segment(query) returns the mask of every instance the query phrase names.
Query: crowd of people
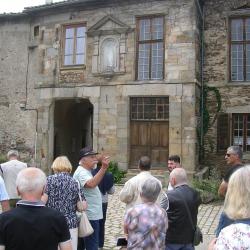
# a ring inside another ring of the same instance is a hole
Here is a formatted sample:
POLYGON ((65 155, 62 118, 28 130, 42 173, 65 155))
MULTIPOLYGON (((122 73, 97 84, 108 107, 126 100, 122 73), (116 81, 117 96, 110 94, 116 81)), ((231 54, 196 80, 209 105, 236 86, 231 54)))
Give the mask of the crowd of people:
MULTIPOLYGON (((115 193, 113 174, 107 171, 110 161, 109 156, 97 153, 90 147, 84 147, 79 154, 79 165, 72 175, 73 168, 67 156, 60 156, 55 159, 51 167, 53 174, 47 177, 43 171, 37 168, 31 167, 20 161, 18 151, 14 150, 9 151, 7 155, 8 161, 0 165, 0 200, 3 212, 0 216, 0 250, 8 249, 15 250, 59 250, 94 250, 103 249, 105 238, 105 224, 108 205, 108 195, 115 193), (93 233, 83 238, 78 237, 79 219, 77 215, 77 211, 81 212, 85 211, 88 219, 93 229, 93 233)), ((168 160, 169 180, 166 190, 162 187, 162 183, 150 173, 151 163, 149 156, 141 156, 138 164, 139 174, 128 180, 119 193, 120 200, 126 204, 124 219, 124 239, 118 243, 122 248, 130 250, 194 250, 194 240, 197 223, 198 210, 201 203, 200 194, 188 184, 187 171, 182 167, 179 155, 171 155, 168 160)), ((249 184, 250 174, 250 166, 242 165, 242 149, 237 146, 232 146, 227 149, 225 160, 229 166, 217 193, 225 198, 224 208, 220 218, 216 232, 216 238, 208 245, 208 250, 250 249, 250 188, 249 184)))

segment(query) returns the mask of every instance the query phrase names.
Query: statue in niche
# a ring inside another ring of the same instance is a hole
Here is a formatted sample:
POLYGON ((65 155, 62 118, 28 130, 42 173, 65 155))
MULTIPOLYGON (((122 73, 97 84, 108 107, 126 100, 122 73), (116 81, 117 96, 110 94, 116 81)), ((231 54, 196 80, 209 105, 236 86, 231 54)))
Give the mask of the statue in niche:
POLYGON ((102 53, 101 54, 101 67, 103 72, 113 72, 116 70, 117 66, 117 44, 116 40, 112 38, 108 38, 103 41, 101 49, 102 53))

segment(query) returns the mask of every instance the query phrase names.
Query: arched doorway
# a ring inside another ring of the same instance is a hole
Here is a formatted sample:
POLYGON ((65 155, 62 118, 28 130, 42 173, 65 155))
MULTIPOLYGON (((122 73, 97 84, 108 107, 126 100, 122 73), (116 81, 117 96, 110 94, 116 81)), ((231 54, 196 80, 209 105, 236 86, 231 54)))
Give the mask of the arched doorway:
POLYGON ((92 146, 93 140, 93 106, 88 99, 65 99, 63 100, 59 100, 55 102, 54 119, 54 158, 60 155, 65 155, 69 158, 75 170, 78 164, 78 157, 80 149, 86 146, 92 146))

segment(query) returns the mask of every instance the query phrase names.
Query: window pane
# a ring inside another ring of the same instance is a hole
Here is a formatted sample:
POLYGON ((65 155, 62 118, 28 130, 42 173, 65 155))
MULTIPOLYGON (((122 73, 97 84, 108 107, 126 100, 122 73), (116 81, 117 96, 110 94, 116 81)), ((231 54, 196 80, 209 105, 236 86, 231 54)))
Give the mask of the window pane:
POLYGON ((154 18, 152 21, 152 39, 163 39, 163 17, 157 17, 159 18, 154 18))
POLYGON ((151 39, 150 28, 150 19, 143 19, 145 20, 140 20, 139 23, 139 39, 140 41, 145 40, 149 40, 151 39))
POLYGON ((243 45, 232 45, 231 48, 231 79, 234 81, 242 81, 244 80, 243 75, 243 45))
POLYGON ((243 115, 241 114, 238 114, 234 115, 234 130, 233 132, 234 136, 233 141, 234 145, 243 145, 243 115))
POLYGON ((86 29, 85 27, 78 27, 77 30, 77 37, 85 37, 85 33, 86 29))
POLYGON ((68 55, 70 56, 65 55, 64 58, 64 65, 73 65, 73 56, 68 55))
POLYGON ((250 44, 247 44, 246 47, 246 80, 249 81, 250 79, 250 44))
POLYGON ((242 41, 243 39, 243 20, 241 19, 233 19, 231 22, 231 40, 234 41, 242 41))
POLYGON ((66 36, 64 37, 69 38, 74 38, 74 28, 66 28, 66 36))
POLYGON ((150 45, 148 44, 140 44, 139 46, 139 50, 138 67, 138 79, 140 80, 149 79, 149 69, 150 51, 150 45))
POLYGON ((246 36, 246 40, 250 40, 250 18, 247 18, 246 21, 245 26, 246 36))
POLYGON ((135 98, 131 98, 131 119, 138 120, 144 119, 145 120, 168 120, 169 107, 168 105, 169 101, 168 97, 133 97, 135 98), (160 103, 165 103, 163 104, 158 104, 160 103), (139 104, 139 100, 140 98, 140 102, 139 104))
POLYGON ((77 38, 76 45, 76 54, 78 54, 82 53, 83 55, 85 48, 85 38, 77 38))
POLYGON ((161 41, 160 43, 156 43, 152 44, 152 51, 151 74, 151 79, 163 79, 163 44, 161 41))
POLYGON ((66 39, 65 44, 65 55, 72 55, 73 53, 74 44, 74 40, 72 39, 66 39))
POLYGON ((79 54, 77 55, 76 56, 76 64, 84 64, 84 54, 79 54))

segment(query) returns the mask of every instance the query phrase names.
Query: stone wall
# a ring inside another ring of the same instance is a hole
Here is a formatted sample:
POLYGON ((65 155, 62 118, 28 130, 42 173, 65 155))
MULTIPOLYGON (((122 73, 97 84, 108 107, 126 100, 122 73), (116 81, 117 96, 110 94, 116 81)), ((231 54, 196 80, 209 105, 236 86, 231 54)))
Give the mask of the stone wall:
MULTIPOLYGON (((219 0, 213 0, 209 1, 205 1, 205 43, 204 74, 204 80, 206 85, 215 87, 219 90, 221 97, 221 112, 226 113, 250 113, 250 84, 245 82, 229 82, 229 71, 228 64, 230 59, 228 52, 229 48, 228 41, 228 20, 235 10, 243 6, 246 1, 228 1, 225 5, 225 1, 219 0)), ((205 137, 205 159, 204 164, 214 167, 219 167, 223 173, 225 164, 223 152, 217 152, 217 120, 215 116, 216 112, 216 97, 211 91, 208 96, 208 101, 207 105, 211 116, 211 121, 215 118, 214 123, 211 125, 209 130, 205 137)), ((246 153, 245 156, 247 162, 250 156, 246 153)), ((244 12, 244 7, 241 11, 237 10, 237 13, 244 12)))
POLYGON ((21 112, 18 105, 24 101, 28 108, 38 109, 38 149, 39 157, 45 159, 43 166, 46 170, 53 157, 53 114, 54 102, 59 99, 73 98, 88 98, 94 106, 94 116, 93 123, 94 129, 93 144, 96 149, 103 149, 112 155, 125 170, 128 166, 129 152, 129 96, 165 95, 170 97, 170 122, 169 135, 170 139, 169 151, 172 155, 177 153, 182 156, 185 167, 192 172, 197 164, 197 153, 196 134, 199 92, 196 85, 200 74, 199 67, 200 36, 197 21, 197 7, 191 0, 149 1, 144 0, 134 4, 130 1, 124 1, 98 8, 91 7, 87 8, 69 9, 58 12, 52 9, 48 12, 38 11, 32 18, 31 23, 14 19, 10 22, 1 20, 0 25, 0 41, 1 47, 6 53, 6 62, 0 61, 0 67, 3 72, 0 101, 3 107, 0 112, 0 118, 13 116, 1 123, 1 131, 7 131, 10 135, 2 145, 3 150, 9 147, 10 141, 18 135, 25 146, 29 148, 34 148, 34 133, 36 126, 36 112, 32 111, 21 112), (83 68, 70 68, 66 70, 62 66, 61 60, 62 52, 62 25, 73 23, 86 22, 88 29, 109 15, 127 25, 130 29, 121 36, 122 60, 122 70, 116 74, 109 76, 93 74, 93 56, 95 52, 95 37, 91 36, 87 37, 86 64, 83 68), (164 80, 156 81, 136 81, 135 71, 136 67, 136 16, 152 15, 161 13, 165 18, 165 75, 164 80), (34 35, 34 29, 39 25, 39 35, 34 35), (20 64, 15 64, 15 60, 18 56, 20 64), (5 36, 9 39, 5 42, 5 36))

